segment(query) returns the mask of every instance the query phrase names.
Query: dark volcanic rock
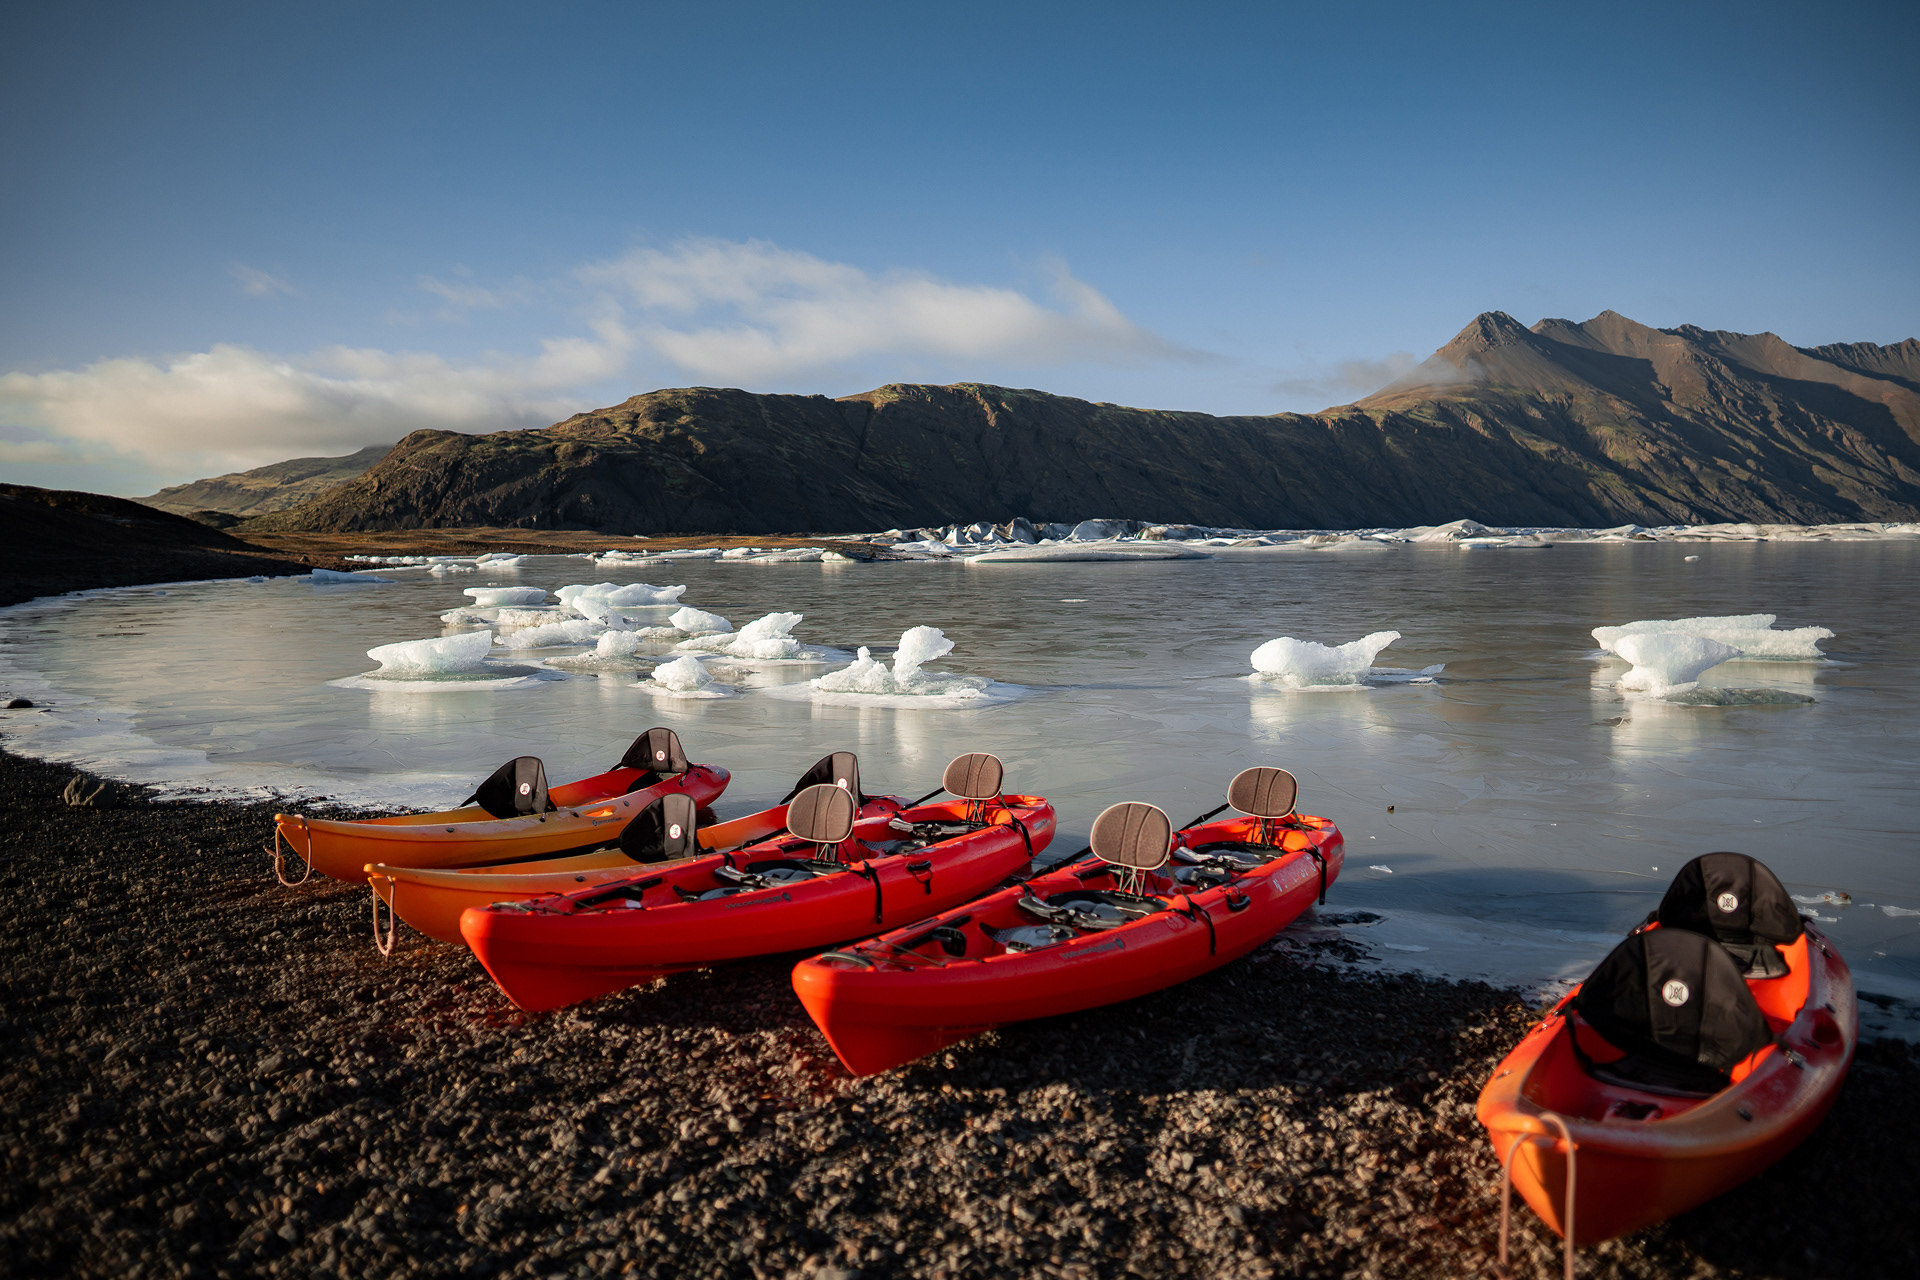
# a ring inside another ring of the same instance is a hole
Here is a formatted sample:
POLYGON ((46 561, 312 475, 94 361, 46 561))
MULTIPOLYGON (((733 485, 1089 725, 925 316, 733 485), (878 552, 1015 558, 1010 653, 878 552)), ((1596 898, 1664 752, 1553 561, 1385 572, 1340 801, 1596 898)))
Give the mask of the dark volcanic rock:
POLYGON ((139 501, 156 508, 185 515, 218 528, 225 528, 245 517, 287 509, 364 473, 391 449, 391 445, 372 445, 346 456, 297 458, 245 471, 199 480, 161 490, 139 501))
POLYGON ((987 385, 892 386, 844 399, 698 388, 655 392, 539 430, 476 435, 415 431, 362 476, 292 510, 253 519, 243 529, 342 531, 475 526, 598 530, 615 533, 837 531, 1121 515, 1140 521, 1259 528, 1402 526, 1469 517, 1493 524, 1604 526, 1628 522, 1914 520, 1920 509, 1920 343, 1795 349, 1774 336, 1649 329, 1608 312, 1584 324, 1548 319, 1529 330, 1497 311, 1482 316, 1406 380, 1356 404, 1311 415, 1235 417, 1143 410, 987 385))
MULTIPOLYGON (((404 933, 391 959, 370 945, 366 889, 318 879, 296 890, 276 884, 263 851, 272 806, 148 801, 103 811, 60 804, 73 770, 0 754, 0 1276, 473 1276, 818 1277, 1460 1277, 1489 1275, 1498 1217, 1497 1166, 1472 1114, 1480 1084, 1532 1017, 1515 992, 1404 976, 1346 977, 1308 952, 1268 949, 1169 993, 988 1034, 878 1078, 848 1079, 791 995, 788 958, 685 974, 551 1015, 524 1015, 507 1004, 466 950, 404 933)), ((1904 1044, 1867 1044, 1833 1112, 1795 1156, 1730 1195, 1668 1224, 1582 1253, 1582 1277, 1908 1277, 1920 1270, 1920 1240, 1910 1228, 1911 1154, 1920 1135, 1920 1066, 1904 1044)), ((1523 1205, 1516 1210, 1520 1276, 1558 1274, 1558 1246, 1523 1205)))
POLYGON ((305 571, 305 565, 278 557, 193 520, 123 499, 79 492, 0 484, 0 545, 7 552, 0 560, 0 606, 79 588, 265 574, 291 574, 305 571))

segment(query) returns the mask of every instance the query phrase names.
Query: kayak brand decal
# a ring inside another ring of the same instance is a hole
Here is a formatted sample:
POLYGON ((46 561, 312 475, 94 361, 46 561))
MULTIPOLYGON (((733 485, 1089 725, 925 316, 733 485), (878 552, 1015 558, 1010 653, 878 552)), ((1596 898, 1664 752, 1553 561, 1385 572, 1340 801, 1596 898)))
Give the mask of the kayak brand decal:
POLYGON ((1685 1005, 1690 997, 1690 990, 1686 983, 1677 979, 1673 979, 1666 982, 1661 989, 1661 997, 1668 1005, 1677 1008, 1685 1005))
POLYGON ((1126 949, 1125 939, 1121 938, 1115 938, 1099 945, 1079 950, 1072 950, 1062 953, 1064 958, 1077 959, 1113 951, 1126 949))
POLYGON ((783 891, 779 896, 765 899, 755 898, 743 901, 737 900, 723 902, 723 909, 730 910, 779 902, 788 902, 792 901, 790 892, 783 891))
POLYGON ((1739 907, 1739 899, 1733 892, 1723 892, 1716 898, 1716 905, 1721 912, 1731 914, 1739 907))

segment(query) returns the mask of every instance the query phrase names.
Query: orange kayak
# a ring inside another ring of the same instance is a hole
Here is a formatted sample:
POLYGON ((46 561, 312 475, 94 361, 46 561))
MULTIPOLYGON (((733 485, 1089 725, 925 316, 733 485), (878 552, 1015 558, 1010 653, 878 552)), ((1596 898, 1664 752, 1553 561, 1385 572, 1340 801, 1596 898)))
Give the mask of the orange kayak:
POLYGON ((492 865, 571 854, 599 848, 615 839, 627 820, 653 797, 683 791, 705 809, 723 793, 731 775, 721 767, 688 763, 672 730, 655 729, 640 736, 613 770, 548 790, 538 760, 525 756, 496 771, 467 804, 453 810, 361 820, 334 820, 276 813, 273 849, 276 871, 284 884, 299 884, 314 870, 337 880, 366 882, 368 864, 431 868, 492 865), (289 879, 284 864, 289 857, 305 867, 297 879, 289 879), (505 800, 496 794, 503 779, 509 783, 505 800))
MULTIPOLYGON (((1721 954, 1733 990, 1744 984, 1759 1019, 1753 1041, 1732 1048, 1719 1078, 1692 1080, 1710 1056, 1702 1050, 1695 1061, 1638 1045, 1618 993, 1596 998, 1591 988, 1626 963, 1631 987, 1643 988, 1653 1027, 1687 1020, 1689 1006, 1707 1001, 1712 972, 1700 980, 1664 970, 1658 935, 1717 945, 1673 921, 1671 890, 1656 923, 1636 932, 1584 983, 1553 1007, 1499 1066, 1479 1097, 1478 1115, 1512 1181, 1539 1216, 1572 1246, 1597 1242, 1645 1228, 1721 1195, 1780 1160, 1808 1136, 1832 1107, 1853 1056, 1859 1016, 1848 966, 1825 937, 1793 917, 1791 940, 1775 941, 1757 929, 1721 954)), ((1707 902, 1734 903, 1744 913, 1746 894, 1710 882, 1707 902)), ((1769 885, 1755 883, 1754 898, 1772 897, 1779 882, 1755 863, 1769 885)), ((1695 861, 1744 859, 1744 855, 1715 854, 1695 861)))
MULTIPOLYGON (((464 944, 460 926, 462 912, 496 903, 516 902, 630 881, 647 868, 616 845, 584 854, 501 865, 442 869, 397 867, 381 862, 364 868, 376 899, 375 934, 380 939, 379 908, 383 908, 418 931, 443 941, 464 944)), ((783 804, 750 815, 697 829, 697 847, 704 852, 735 849, 772 838, 786 830, 787 805, 783 804)), ((885 820, 900 807, 901 800, 877 796, 861 808, 861 818, 885 820)))

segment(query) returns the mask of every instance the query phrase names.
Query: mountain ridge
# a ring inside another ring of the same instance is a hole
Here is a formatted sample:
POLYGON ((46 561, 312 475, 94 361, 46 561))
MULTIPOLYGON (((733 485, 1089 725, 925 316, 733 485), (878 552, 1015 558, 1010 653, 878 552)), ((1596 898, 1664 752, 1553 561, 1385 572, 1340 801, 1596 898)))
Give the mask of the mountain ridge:
POLYGON ((841 399, 712 388, 661 389, 536 430, 473 436, 415 431, 366 472, 294 508, 250 520, 245 528, 349 531, 478 525, 636 533, 821 531, 931 526, 984 519, 1072 520, 1105 515, 1222 526, 1339 528, 1426 524, 1466 517, 1497 525, 1607 525, 1745 521, 1799 523, 1920 519, 1920 341, 1797 348, 1774 335, 1645 326, 1608 310, 1583 323, 1547 318, 1529 328, 1502 311, 1484 312, 1419 367, 1372 396, 1316 414, 1229 416, 1132 408, 985 384, 893 384, 841 399))

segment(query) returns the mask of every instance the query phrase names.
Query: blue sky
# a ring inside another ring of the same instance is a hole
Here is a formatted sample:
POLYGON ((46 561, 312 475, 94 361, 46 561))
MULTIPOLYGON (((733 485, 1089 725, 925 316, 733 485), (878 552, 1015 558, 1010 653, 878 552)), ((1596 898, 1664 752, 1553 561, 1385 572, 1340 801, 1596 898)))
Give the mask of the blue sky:
POLYGON ((427 425, 471 431, 537 425, 657 387, 698 384, 843 395, 892 381, 988 381, 1144 406, 1242 414, 1315 409, 1363 396, 1487 309, 1581 320, 1609 307, 1646 323, 1773 331, 1798 344, 1920 336, 1920 5, 1417 5, 117 4, 8 6, 0 32, 0 479, 125 494, 295 455, 341 453, 427 425))

